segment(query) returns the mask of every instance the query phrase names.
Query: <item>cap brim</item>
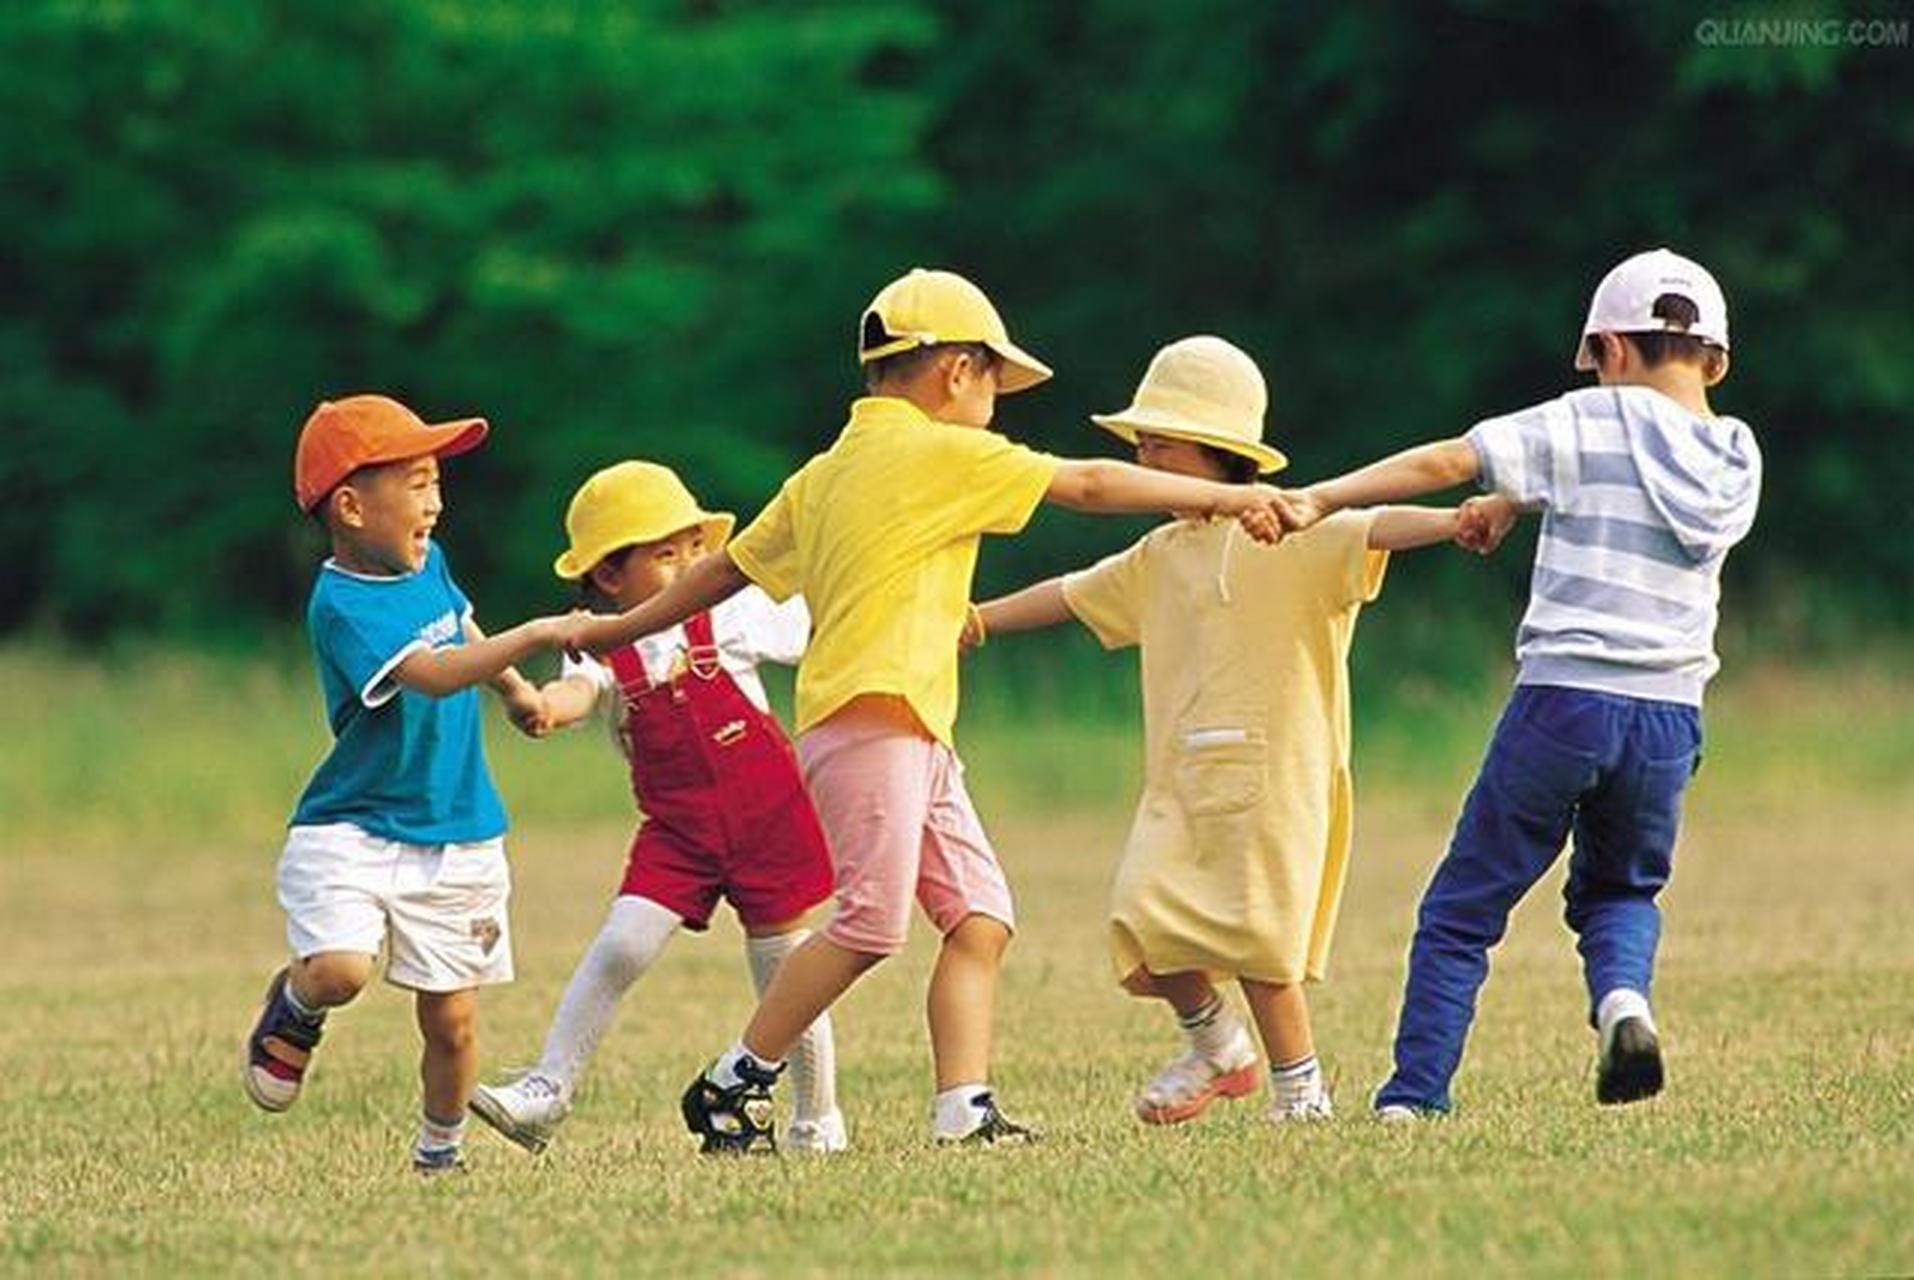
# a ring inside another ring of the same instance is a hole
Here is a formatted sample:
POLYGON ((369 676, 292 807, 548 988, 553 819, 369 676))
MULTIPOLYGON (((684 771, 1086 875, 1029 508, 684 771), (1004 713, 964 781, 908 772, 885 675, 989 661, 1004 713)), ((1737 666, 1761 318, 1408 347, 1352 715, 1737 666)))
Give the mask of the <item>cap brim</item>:
MULTIPOLYGON (((662 530, 627 530, 604 542, 583 547, 569 548, 554 560, 554 574, 563 579, 575 581, 581 579, 605 556, 621 547, 659 540, 690 526, 685 524, 662 530)), ((735 526, 735 515, 727 512, 704 513, 691 523, 696 524, 704 531, 707 544, 707 553, 715 552, 725 546, 735 526)))
POLYGON ((1010 394, 1024 390, 1050 379, 1054 375, 1051 368, 1013 343, 1006 341, 988 341, 984 344, 1003 362, 998 378, 998 394, 1010 394))
POLYGON ((468 418, 442 423, 425 425, 422 429, 406 433, 391 440, 376 456, 367 458, 361 465, 371 465, 430 455, 439 458, 452 457, 472 450, 482 443, 489 431, 488 422, 482 418, 468 418))
POLYGON ((1287 467, 1288 459, 1282 452, 1261 443, 1244 441, 1210 431, 1182 419, 1159 415, 1147 410, 1133 408, 1119 414, 1091 415, 1092 422, 1129 443, 1135 444, 1140 431, 1212 447, 1255 461, 1261 474, 1269 474, 1287 467))

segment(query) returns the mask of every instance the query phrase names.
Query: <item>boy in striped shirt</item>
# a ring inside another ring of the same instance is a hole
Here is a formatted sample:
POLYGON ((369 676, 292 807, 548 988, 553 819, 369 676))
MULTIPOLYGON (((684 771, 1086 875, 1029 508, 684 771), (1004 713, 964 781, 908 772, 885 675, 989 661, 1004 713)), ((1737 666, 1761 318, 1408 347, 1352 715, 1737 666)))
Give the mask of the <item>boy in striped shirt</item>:
POLYGON ((1529 608, 1517 635, 1518 680, 1444 858, 1422 898, 1395 1047, 1395 1071, 1374 1099, 1378 1115, 1391 1120, 1445 1112, 1487 963, 1514 906, 1574 837, 1564 918, 1578 938, 1599 1045, 1597 1101, 1622 1104, 1655 1095, 1664 1084, 1661 1051, 1648 997, 1661 921, 1655 899, 1669 876, 1682 792, 1699 761, 1702 688, 1720 665, 1713 648, 1721 570, 1728 551, 1750 530, 1758 500, 1762 461, 1752 431, 1741 420, 1713 414, 1706 393, 1727 374, 1729 342, 1725 298, 1705 268, 1664 248, 1630 257, 1607 274, 1595 292, 1574 364, 1599 384, 1478 425, 1462 437, 1416 447, 1342 477, 1285 495, 1287 524, 1303 528, 1337 509, 1392 502, 1476 478, 1495 495, 1464 507, 1464 541, 1492 548, 1520 509, 1542 512, 1529 608))

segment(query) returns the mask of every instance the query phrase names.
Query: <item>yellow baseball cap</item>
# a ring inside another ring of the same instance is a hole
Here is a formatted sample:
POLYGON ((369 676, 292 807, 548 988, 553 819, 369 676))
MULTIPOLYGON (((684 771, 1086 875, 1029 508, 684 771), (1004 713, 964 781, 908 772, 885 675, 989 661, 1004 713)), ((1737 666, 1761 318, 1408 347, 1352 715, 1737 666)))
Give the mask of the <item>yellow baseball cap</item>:
POLYGON ((1252 357, 1220 337, 1203 335, 1181 339, 1160 349, 1150 363, 1129 407, 1115 414, 1092 415, 1092 421, 1133 444, 1139 432, 1192 441, 1254 460, 1265 475, 1287 466, 1287 456, 1262 442, 1267 399, 1266 383, 1252 357))
POLYGON ((726 542, 736 521, 731 513, 704 511, 677 475, 668 467, 650 462, 624 461, 598 471, 583 484, 569 503, 565 524, 571 546, 553 562, 556 575, 567 580, 581 579, 605 556, 625 546, 656 541, 693 526, 701 526, 712 551, 726 542))
POLYGON ((1052 377, 1052 369, 1011 342, 1002 318, 983 291, 962 276, 948 271, 915 268, 880 290, 864 312, 859 325, 859 362, 864 364, 922 346, 944 343, 968 342, 984 344, 1004 362, 998 380, 999 393, 1007 394, 1026 389, 1052 377))

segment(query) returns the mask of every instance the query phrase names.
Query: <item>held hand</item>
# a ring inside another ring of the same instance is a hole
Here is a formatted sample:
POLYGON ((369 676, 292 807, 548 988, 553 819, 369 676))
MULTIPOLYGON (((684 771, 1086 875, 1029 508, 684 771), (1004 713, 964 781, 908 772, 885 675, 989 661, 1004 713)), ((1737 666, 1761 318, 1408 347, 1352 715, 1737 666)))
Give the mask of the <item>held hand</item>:
POLYGON ((960 654, 967 654, 984 645, 987 639, 988 631, 979 606, 970 602, 966 607, 965 621, 959 638, 960 654))
POLYGON ((537 739, 548 735, 553 727, 550 711, 542 691, 526 682, 504 698, 505 707, 511 723, 529 738, 537 739))
POLYGON ((1499 495, 1485 495, 1472 498, 1463 503, 1458 512, 1458 523, 1455 541, 1457 546, 1487 557, 1498 548, 1519 517, 1520 511, 1513 502, 1499 495))
POLYGON ((1307 489, 1285 489, 1276 491, 1275 504, 1282 517, 1284 530, 1293 533, 1304 531, 1320 521, 1327 513, 1322 503, 1307 489))
POLYGON ((1254 540, 1260 543, 1271 544, 1278 542, 1285 532, 1285 521, 1279 504, 1280 492, 1271 486, 1258 484, 1247 488, 1233 513, 1244 531, 1254 540))

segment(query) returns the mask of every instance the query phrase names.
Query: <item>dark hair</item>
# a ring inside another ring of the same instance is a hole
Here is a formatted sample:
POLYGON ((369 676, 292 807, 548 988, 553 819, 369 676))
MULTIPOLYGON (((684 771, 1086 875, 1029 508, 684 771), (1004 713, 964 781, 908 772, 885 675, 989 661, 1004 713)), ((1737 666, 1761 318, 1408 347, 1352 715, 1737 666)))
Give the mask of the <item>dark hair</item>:
POLYGON ((1259 464, 1256 460, 1235 452, 1209 445, 1202 445, 1204 452, 1221 467, 1225 482, 1236 484, 1245 484, 1255 482, 1261 473, 1259 464))
POLYGON ((598 566, 608 564, 614 569, 622 567, 638 544, 632 543, 615 549, 600 557, 578 580, 580 598, 588 605, 599 611, 615 609, 615 604, 595 584, 593 574, 598 566))
MULTIPOLYGON (((887 380, 910 381, 942 356, 953 353, 968 355, 982 370, 995 369, 1000 359, 986 344, 975 342, 948 342, 915 346, 870 362, 865 367, 867 387, 872 390, 887 380)), ((861 344, 862 349, 868 350, 882 346, 893 340, 874 313, 866 318, 861 344)))
MULTIPOLYGON (((1618 335, 1635 345, 1645 366, 1652 369, 1671 362, 1706 364, 1712 352, 1720 352, 1720 347, 1685 331, 1699 321, 1699 307, 1685 295, 1671 293, 1658 296, 1651 309, 1651 315, 1673 327, 1665 330, 1631 331, 1618 335)), ((1590 360, 1599 366, 1601 355, 1600 335, 1590 334, 1584 339, 1590 360)))

